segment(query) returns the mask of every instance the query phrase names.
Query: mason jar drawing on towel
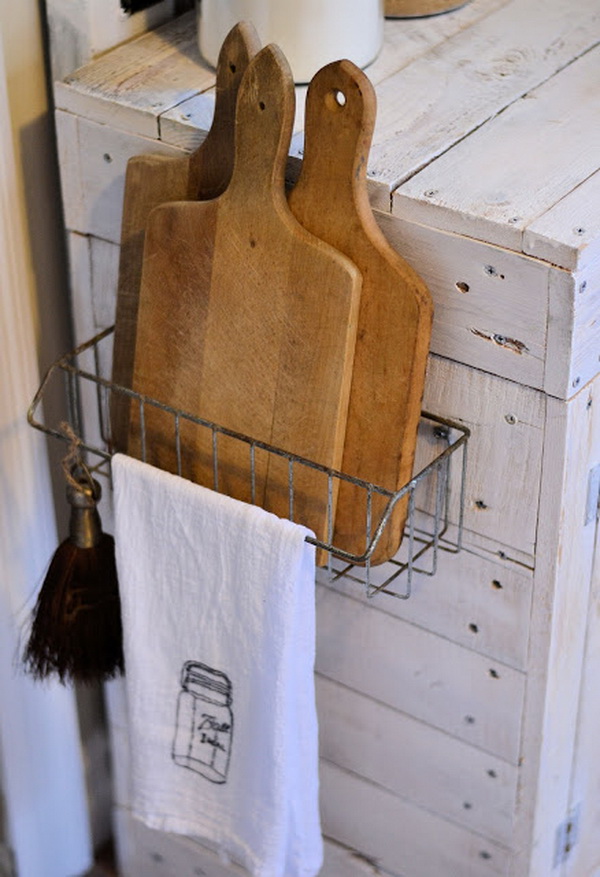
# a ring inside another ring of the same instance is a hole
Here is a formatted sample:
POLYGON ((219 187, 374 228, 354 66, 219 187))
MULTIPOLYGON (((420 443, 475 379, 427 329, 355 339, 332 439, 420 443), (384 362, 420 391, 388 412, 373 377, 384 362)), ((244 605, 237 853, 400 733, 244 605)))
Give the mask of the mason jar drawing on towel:
POLYGON ((226 783, 232 743, 233 724, 231 683, 226 674, 195 661, 185 661, 181 673, 181 690, 178 694, 175 737, 173 742, 172 757, 176 764, 193 770, 212 782, 220 784, 226 783))

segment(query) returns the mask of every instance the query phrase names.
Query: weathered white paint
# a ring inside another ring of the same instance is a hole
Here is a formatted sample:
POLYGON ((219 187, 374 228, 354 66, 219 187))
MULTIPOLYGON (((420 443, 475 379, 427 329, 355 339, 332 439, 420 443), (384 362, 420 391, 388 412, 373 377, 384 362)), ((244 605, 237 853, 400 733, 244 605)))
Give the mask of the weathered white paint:
MULTIPOLYGON (((528 92, 399 188, 394 194, 394 211, 420 222, 424 221, 518 251, 523 248, 523 237, 526 227, 597 171, 597 157, 600 151, 600 126, 593 124, 600 53, 598 48, 588 52, 538 87, 528 92)), ((523 45, 504 60, 509 70, 511 64, 530 66, 529 47, 523 45)), ((591 18, 588 22, 591 45, 600 38, 600 12, 594 3, 594 12, 590 5, 591 18)), ((569 12, 567 3, 563 10, 579 28, 580 19, 569 12)), ((562 248, 554 249, 552 261, 560 260, 562 248)), ((541 30, 538 25, 530 31, 537 36, 541 30)), ((536 4, 519 4, 524 9, 536 4)), ((519 27, 519 21, 512 21, 512 27, 519 27)))
POLYGON ((434 318, 431 346, 432 352, 532 387, 543 389, 545 360, 556 355, 555 349, 548 351, 546 335, 549 267, 544 263, 465 237, 444 232, 376 211, 376 218, 388 240, 423 278, 431 291, 434 302, 434 318))
POLYGON ((598 373, 600 361, 598 353, 598 295, 600 291, 600 256, 588 262, 580 271, 572 272, 554 267, 550 269, 548 312, 548 350, 553 352, 547 357, 544 384, 549 393, 559 398, 571 398, 598 373))
MULTIPOLYGON (((600 689, 597 676, 600 658, 600 529, 594 520, 587 525, 596 528, 592 576, 587 617, 586 647, 579 705, 578 722, 573 774, 569 802, 569 813, 573 813, 578 809, 579 820, 576 841, 564 867, 563 877, 577 877, 581 874, 597 875, 600 871, 600 847, 598 843, 598 826, 600 822, 600 757, 598 745, 598 730, 600 726, 600 689)), ((600 464, 600 447, 597 447, 595 457, 591 459, 592 466, 600 464)), ((598 405, 598 387, 592 390, 594 403, 598 405)))
POLYGON ((427 810, 509 846, 512 841, 512 824, 516 798, 517 768, 500 759, 387 706, 324 677, 317 676, 320 750, 323 758, 364 778, 427 810))
POLYGON ((512 0, 470 27, 445 40, 442 52, 435 48, 385 80, 378 88, 379 115, 369 167, 372 174, 389 185, 391 191, 517 99, 543 82, 596 43, 600 33, 600 13, 595 0, 577 0, 577 11, 574 15, 572 0, 512 0))
POLYGON ((213 118, 215 102, 215 91, 213 87, 209 90, 194 96, 161 115, 160 120, 160 137, 163 142, 187 151, 197 148, 204 138, 205 132, 209 130, 213 118))
POLYGON ((102 56, 76 73, 68 75, 55 85, 56 107, 114 127, 148 137, 159 137, 158 119, 161 113, 195 94, 205 90, 214 84, 214 73, 201 62, 196 42, 194 13, 188 13, 171 24, 151 32, 102 56))
POLYGON ((126 163, 133 154, 156 153, 168 155, 182 155, 181 151, 158 141, 116 130, 107 137, 107 129, 105 125, 85 120, 66 112, 57 112, 58 139, 66 228, 84 234, 91 234, 114 243, 119 243, 126 163))
MULTIPOLYGON (((404 20, 401 27, 390 21, 384 22, 384 41, 382 49, 375 61, 369 65, 367 73, 372 83, 377 84, 454 34, 466 28, 509 0, 475 0, 450 14, 428 18, 424 21, 420 19, 404 20)), ((161 115, 160 125, 161 139, 180 147, 190 149, 198 145, 198 129, 205 129, 212 105, 211 95, 205 93, 186 100, 175 108, 161 115)), ((297 107, 294 131, 301 131, 303 127, 306 86, 296 86, 296 103, 297 107)), ((303 137, 299 136, 295 148, 301 148, 303 137)))
MULTIPOLYGON (((528 225, 524 232, 523 241, 523 251, 537 258, 560 265, 571 270, 581 270, 600 256, 600 221, 598 217, 597 206, 600 196, 600 172, 596 172, 583 181, 548 210, 528 225)), ((593 127, 592 116, 589 125, 593 127)))
POLYGON ((402 19, 400 26, 398 21, 387 19, 384 25, 384 45, 378 57, 368 69, 367 73, 372 82, 377 84, 409 64, 417 58, 439 45, 445 42, 456 34, 467 29, 496 10, 507 4, 510 0, 470 0, 472 1, 443 15, 402 19))
POLYGON ((600 436, 600 409, 594 402, 594 385, 589 385, 568 403, 548 398, 547 405, 538 543, 531 622, 531 638, 521 750, 523 758, 520 780, 519 803, 515 824, 515 849, 519 851, 514 875, 544 876, 552 872, 556 828, 567 818, 569 810, 569 789, 576 734, 581 673, 583 668, 585 637, 593 557, 595 526, 585 524, 589 470, 598 460, 600 436))
MULTIPOLYGON (((160 877, 189 874, 199 877, 243 877, 249 873, 238 865, 224 863, 216 854, 192 839, 153 830, 133 818, 126 807, 117 806, 114 815, 115 832, 119 855, 120 874, 124 877, 160 877)), ((353 844, 344 845, 325 838, 323 866, 318 877, 383 877, 391 872, 381 869, 367 857, 356 850, 353 844)))
MULTIPOLYGON (((473 431, 469 444, 469 462, 466 481, 465 528, 533 556, 535 547, 545 407, 543 394, 519 385, 442 358, 431 355, 428 366, 423 407, 427 411, 462 422, 473 431)), ((455 483, 454 498, 458 495, 455 483)), ((453 480, 460 473, 454 471, 453 480)), ((456 522, 456 511, 451 518, 456 522)))
POLYGON ((568 382, 569 396, 578 391, 593 378, 597 375, 600 361, 598 346, 598 297, 600 293, 600 254, 579 271, 573 275, 571 296, 574 301, 573 352, 568 382))
POLYGON ((322 675, 427 723, 514 764, 518 762, 522 705, 525 682, 524 674, 379 610, 375 600, 368 605, 326 587, 318 587, 317 592, 317 646, 316 669, 322 675))
POLYGON ((155 27, 173 14, 175 0, 162 0, 146 10, 130 15, 124 13, 119 0, 46 0, 52 73, 53 79, 60 79, 80 66, 89 62, 93 56, 129 39, 150 28, 155 27))
POLYGON ((391 794, 386 790, 324 761, 321 766, 322 816, 325 833, 339 842, 356 848, 372 860, 399 877, 482 877, 505 875, 512 855, 506 848, 413 805, 408 801, 391 794))
MULTIPOLYGON (((338 590, 370 604, 375 603, 379 609, 520 670, 526 670, 529 644, 529 622, 532 588, 532 573, 521 565, 507 559, 484 554, 467 541, 458 555, 440 550, 435 577, 414 573, 410 600, 397 599, 383 594, 375 598, 367 598, 364 585, 346 578, 328 581, 327 570, 319 570, 321 581, 338 590)), ((382 583, 396 571, 391 563, 371 568, 370 579, 373 586, 382 583)), ((391 585, 402 592, 404 579, 391 585)), ((502 546, 496 545, 496 553, 503 550, 502 546)))

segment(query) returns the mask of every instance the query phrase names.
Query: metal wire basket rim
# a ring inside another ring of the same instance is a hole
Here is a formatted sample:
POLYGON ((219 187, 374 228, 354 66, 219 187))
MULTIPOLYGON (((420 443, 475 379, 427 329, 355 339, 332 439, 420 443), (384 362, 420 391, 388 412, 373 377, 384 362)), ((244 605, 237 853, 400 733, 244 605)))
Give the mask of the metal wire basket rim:
MULTIPOLYGON (((331 479, 336 478, 353 484, 368 491, 369 495, 376 494, 388 499, 384 512, 365 551, 358 556, 311 536, 306 537, 307 542, 353 564, 364 564, 368 562, 397 502, 415 489, 419 482, 436 469, 440 469, 445 460, 463 445, 466 453, 466 444, 471 434, 470 429, 463 424, 422 410, 423 418, 451 430, 455 430, 461 434, 429 463, 400 488, 392 490, 311 460, 179 409, 143 394, 82 369, 71 362, 80 355, 93 348, 115 331, 113 324, 60 357, 48 368, 28 409, 27 420, 31 426, 63 441, 70 441, 62 432, 47 426, 35 418, 35 413, 51 375, 58 369, 90 381, 108 390, 125 395, 145 405, 156 407, 174 416, 177 422, 182 419, 265 451, 287 459, 289 463, 299 463, 321 472, 331 479)), ((80 444, 81 448, 100 457, 110 464, 113 453, 88 444, 82 439, 80 444)))
MULTIPOLYGON (((62 440, 66 440, 62 433, 47 427, 35 420, 34 414, 52 372, 58 368, 91 381, 96 384, 105 388, 128 396, 150 406, 157 407, 176 417, 207 428, 293 461, 309 466, 329 475, 342 479, 396 501, 416 486, 420 479, 470 438, 470 429, 463 424, 422 410, 422 417, 440 425, 459 431, 461 435, 430 463, 399 489, 392 490, 306 458, 185 411, 173 407, 155 398, 123 386, 73 365, 69 361, 95 346, 114 331, 114 325, 105 329, 73 350, 59 357, 48 369, 29 407, 27 418, 30 425, 43 430, 62 440)), ((91 452, 98 453, 99 449, 82 443, 82 447, 91 452)), ((100 451, 105 459, 110 460, 112 453, 100 451)))

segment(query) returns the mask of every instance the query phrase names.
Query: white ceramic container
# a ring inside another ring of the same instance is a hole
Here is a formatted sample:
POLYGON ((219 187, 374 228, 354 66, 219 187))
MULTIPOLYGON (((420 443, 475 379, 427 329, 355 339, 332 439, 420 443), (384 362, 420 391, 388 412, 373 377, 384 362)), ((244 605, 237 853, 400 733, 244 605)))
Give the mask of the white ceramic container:
POLYGON ((329 62, 343 58, 351 60, 360 67, 364 67, 374 60, 380 50, 383 38, 384 0, 198 0, 198 37, 200 52, 207 62, 215 67, 223 38, 238 21, 248 20, 254 23, 263 44, 276 43, 287 57, 296 83, 309 82, 316 71, 329 62))

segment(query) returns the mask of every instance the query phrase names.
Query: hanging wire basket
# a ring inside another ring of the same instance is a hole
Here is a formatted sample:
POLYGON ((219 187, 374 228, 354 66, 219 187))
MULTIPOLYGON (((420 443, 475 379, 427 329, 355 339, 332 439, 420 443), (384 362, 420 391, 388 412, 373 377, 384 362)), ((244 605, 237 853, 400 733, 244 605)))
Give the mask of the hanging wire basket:
POLYGON ((115 383, 103 375, 111 373, 113 327, 111 326, 58 359, 47 371, 28 409, 28 423, 48 435, 66 441, 60 426, 45 423, 38 417, 44 398, 59 380, 63 383, 70 425, 81 440, 81 449, 89 455, 88 464, 95 472, 109 476, 112 453, 110 414, 113 393, 128 398, 139 410, 140 458, 146 461, 149 449, 145 425, 146 411, 156 408, 172 419, 172 439, 177 474, 182 475, 182 424, 210 433, 212 454, 212 489, 220 490, 219 442, 223 437, 246 447, 251 503, 256 501, 256 481, 255 460, 258 452, 286 460, 288 469, 288 517, 294 521, 296 474, 307 468, 322 473, 327 507, 327 538, 322 540, 312 536, 305 537, 325 555, 326 561, 318 574, 332 580, 349 579, 363 584, 369 597, 381 593, 407 600, 411 593, 414 574, 436 575, 439 551, 458 553, 462 546, 467 448, 470 431, 462 424, 426 412, 422 413, 420 425, 420 446, 428 448, 430 457, 407 484, 394 491, 325 466, 164 403, 115 383), (365 498, 364 551, 354 555, 333 543, 335 487, 342 482, 350 483, 365 498), (407 515, 404 538, 398 555, 381 566, 372 564, 371 558, 397 503, 407 501, 407 515), (375 516, 372 511, 375 497, 384 505, 383 512, 375 516))

